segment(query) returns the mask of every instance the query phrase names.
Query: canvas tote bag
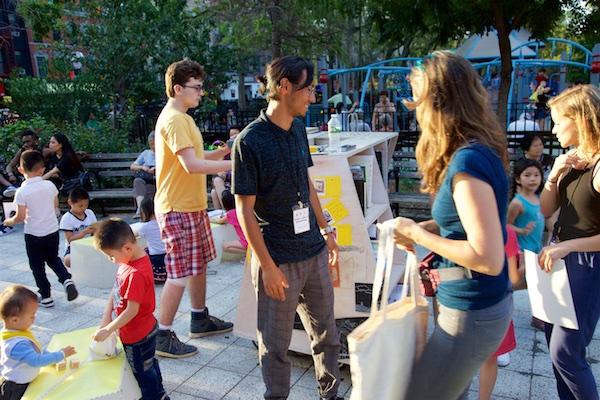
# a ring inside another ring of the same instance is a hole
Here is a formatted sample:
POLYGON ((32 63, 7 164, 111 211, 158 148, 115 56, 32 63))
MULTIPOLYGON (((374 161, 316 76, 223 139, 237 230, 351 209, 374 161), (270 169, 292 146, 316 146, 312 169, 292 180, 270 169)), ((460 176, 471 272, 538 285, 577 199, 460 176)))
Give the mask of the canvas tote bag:
POLYGON ((371 310, 369 318, 348 335, 348 342, 352 383, 353 387, 350 400, 400 400, 405 398, 413 367, 425 344, 429 307, 427 300, 421 295, 418 284, 418 271, 416 255, 412 253, 407 253, 403 292, 400 300, 388 305, 389 286, 397 282, 390 282, 394 249, 393 236, 393 220, 378 225, 380 230, 377 265, 374 279, 371 310), (377 305, 383 283, 383 289, 380 306, 377 305), (410 287, 410 296, 408 296, 408 287, 410 287))

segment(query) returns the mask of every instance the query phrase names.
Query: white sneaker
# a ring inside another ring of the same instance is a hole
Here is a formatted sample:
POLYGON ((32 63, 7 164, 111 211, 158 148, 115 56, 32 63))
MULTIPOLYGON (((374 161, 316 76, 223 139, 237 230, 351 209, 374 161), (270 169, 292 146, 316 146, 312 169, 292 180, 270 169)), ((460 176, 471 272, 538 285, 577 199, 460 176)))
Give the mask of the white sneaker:
POLYGON ((18 188, 12 185, 10 185, 4 190, 3 195, 4 197, 8 197, 10 198, 14 197, 15 194, 18 188))
POLYGON ((136 212, 133 217, 134 220, 140 219, 141 215, 140 214, 140 210, 141 209, 137 208, 136 212))
POLYGON ((1 224, 0 227, 0 236, 3 236, 8 234, 12 232, 15 229, 11 226, 7 226, 3 224, 1 224))
POLYGON ((510 364, 510 353, 506 353, 497 357, 497 365, 501 367, 504 367, 510 364))

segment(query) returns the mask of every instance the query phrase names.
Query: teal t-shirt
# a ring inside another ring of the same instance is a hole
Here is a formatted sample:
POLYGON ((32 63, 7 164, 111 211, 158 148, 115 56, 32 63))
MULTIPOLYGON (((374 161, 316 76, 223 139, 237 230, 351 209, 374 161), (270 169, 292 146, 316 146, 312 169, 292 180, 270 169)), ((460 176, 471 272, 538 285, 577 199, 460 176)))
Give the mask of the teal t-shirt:
POLYGON ((529 250, 538 254, 542 248, 542 239, 545 225, 545 221, 540 209, 540 204, 533 204, 517 193, 514 197, 521 202, 524 208, 524 212, 517 217, 514 222, 513 225, 519 228, 524 228, 529 222, 533 221, 535 225, 534 229, 527 235, 518 235, 517 237, 521 250, 529 250))
MULTIPOLYGON (((504 243, 506 243, 507 234, 505 229, 508 200, 508 179, 499 156, 493 151, 481 144, 473 143, 458 150, 451 159, 446 175, 441 185, 432 208, 432 216, 439 226, 441 236, 459 240, 466 240, 466 234, 458 215, 452 192, 452 180, 457 173, 466 173, 489 184, 493 189, 497 203, 495 209, 490 207, 489 213, 494 212, 498 213, 503 231, 504 243)), ((474 279, 465 279, 453 281, 443 282, 438 286, 436 296, 440 303, 449 308, 467 311, 487 308, 496 304, 505 298, 511 290, 506 260, 502 273, 496 277, 471 271, 474 279)), ((438 268, 445 268, 457 266, 453 261, 443 258, 438 264, 438 268)))

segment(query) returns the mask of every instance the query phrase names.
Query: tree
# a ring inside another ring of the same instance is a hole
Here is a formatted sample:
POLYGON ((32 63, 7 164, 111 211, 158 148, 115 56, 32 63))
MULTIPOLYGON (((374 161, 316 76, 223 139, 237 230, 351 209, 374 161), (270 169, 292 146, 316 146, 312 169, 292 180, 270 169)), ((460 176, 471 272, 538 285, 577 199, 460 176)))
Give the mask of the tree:
POLYGON ((129 0, 125 1, 105 0, 57 1, 22 0, 19 4, 18 13, 39 32, 57 30, 67 33, 64 40, 53 44, 47 51, 52 52, 51 77, 65 79, 65 70, 72 70, 72 52, 80 49, 84 54, 81 72, 74 81, 78 84, 95 89, 99 95, 98 104, 113 103, 119 107, 126 109, 129 104, 155 103, 165 98, 162 76, 170 63, 185 58, 193 59, 204 65, 207 71, 206 85, 209 96, 219 96, 228 80, 227 72, 231 69, 233 57, 221 46, 211 44, 211 21, 194 10, 188 9, 186 0, 129 0))
MULTIPOLYGON (((295 54, 314 60, 327 56, 331 67, 356 67, 374 61, 381 53, 375 36, 366 19, 366 5, 369 0, 316 0, 310 1, 288 0, 223 0, 215 6, 206 7, 205 12, 218 22, 220 40, 227 45, 236 58, 237 62, 236 74, 241 78, 256 70, 259 62, 286 54, 295 54)), ((244 93, 244 81, 239 79, 238 93, 244 93)), ((245 96, 240 96, 240 107, 245 108, 245 96)))
POLYGON ((501 80, 498 98, 498 117, 505 124, 512 69, 512 52, 509 36, 510 32, 523 27, 529 30, 534 37, 546 37, 556 23, 560 22, 564 10, 568 9, 585 20, 586 16, 581 13, 580 1, 574 0, 533 0, 529 1, 511 0, 466 0, 449 2, 442 0, 401 0, 393 2, 386 0, 372 0, 373 14, 380 28, 385 25, 384 37, 402 42, 411 39, 411 29, 418 33, 429 35, 434 39, 431 43, 441 46, 470 34, 484 34, 493 29, 497 31, 501 62, 500 76, 501 80))

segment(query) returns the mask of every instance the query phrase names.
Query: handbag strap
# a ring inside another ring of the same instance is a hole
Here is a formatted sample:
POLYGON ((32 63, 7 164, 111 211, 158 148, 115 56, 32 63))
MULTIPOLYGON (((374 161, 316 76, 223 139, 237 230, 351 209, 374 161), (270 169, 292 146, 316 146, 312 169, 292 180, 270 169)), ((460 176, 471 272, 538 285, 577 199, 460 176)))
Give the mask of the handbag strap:
MULTIPOLYGON (((393 220, 389 220, 377 225, 379 229, 379 241, 377 262, 374 280, 370 315, 374 316, 377 311, 382 311, 382 315, 385 320, 386 317, 386 310, 389 303, 388 301, 389 287, 391 283, 391 274, 393 267, 394 251, 395 247, 394 240, 394 235, 393 220), (381 302, 378 308, 378 301, 381 293, 381 302)), ((414 305, 417 305, 417 298, 420 294, 417 289, 418 287, 418 272, 416 254, 411 252, 407 252, 407 256, 404 274, 404 284, 401 299, 408 297, 408 286, 412 292, 410 292, 414 305)))

